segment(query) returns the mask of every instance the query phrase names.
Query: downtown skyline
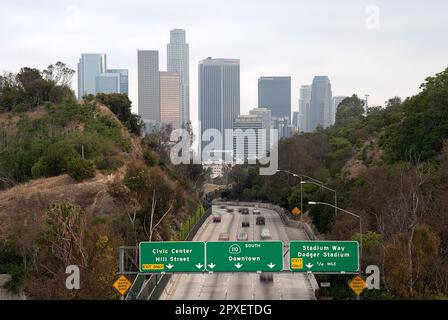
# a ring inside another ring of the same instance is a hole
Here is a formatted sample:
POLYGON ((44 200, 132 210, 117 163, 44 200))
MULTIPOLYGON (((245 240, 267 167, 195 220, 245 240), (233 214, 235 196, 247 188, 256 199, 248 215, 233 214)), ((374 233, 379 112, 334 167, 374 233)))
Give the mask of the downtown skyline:
MULTIPOLYGON (((238 58, 241 62, 241 114, 248 114, 249 110, 257 106, 257 79, 264 75, 291 75, 292 111, 297 111, 300 85, 309 84, 314 75, 328 75, 332 82, 333 93, 349 95, 356 93, 361 97, 370 93, 369 105, 383 105, 385 100, 396 95, 404 98, 417 92, 423 78, 438 71, 446 66, 447 43, 440 41, 441 32, 447 29, 445 20, 433 18, 446 12, 448 5, 442 1, 431 1, 430 14, 422 15, 421 5, 397 0, 393 5, 384 0, 375 2, 380 10, 380 30, 370 30, 366 28, 367 8, 371 2, 363 1, 351 1, 342 8, 328 1, 318 1, 312 4, 302 1, 281 1, 277 3, 238 3, 238 11, 231 14, 210 12, 205 8, 204 14, 200 14, 201 2, 178 3, 169 10, 162 2, 151 3, 159 10, 150 14, 146 9, 149 5, 131 0, 124 9, 111 2, 104 14, 99 14, 98 4, 87 5, 85 1, 75 1, 69 6, 50 1, 34 6, 32 1, 20 1, 0 4, 1 24, 6 23, 0 36, 8 43, 2 62, 2 69, 9 71, 18 71, 19 66, 44 67, 58 60, 65 62, 75 70, 81 52, 105 52, 108 56, 108 64, 129 69, 129 95, 133 103, 133 111, 137 113, 137 64, 135 53, 137 49, 152 49, 165 52, 170 30, 180 28, 187 30, 190 47, 190 116, 196 128, 198 116, 198 79, 197 66, 199 61, 209 56, 238 58), (41 21, 39 25, 30 27, 11 18, 20 16, 26 5, 28 13, 41 21), (112 20, 118 16, 124 27, 113 33, 101 33, 100 25, 112 20), (262 24, 273 12, 281 14, 268 25, 262 24), (6 33, 9 27, 15 27, 14 40, 6 33), (312 23, 318 16, 324 21, 318 27, 312 23), (282 7, 287 4, 291 8, 290 12, 282 12, 282 7), (69 40, 73 45, 60 45, 69 40), (51 28, 56 22, 61 28, 51 28), (207 23, 209 28, 202 28, 207 23), (168 18, 168 10, 172 17, 168 18)), ((167 70, 167 63, 165 54, 160 54, 160 70, 167 70)), ((76 78, 71 85, 77 91, 76 78)))

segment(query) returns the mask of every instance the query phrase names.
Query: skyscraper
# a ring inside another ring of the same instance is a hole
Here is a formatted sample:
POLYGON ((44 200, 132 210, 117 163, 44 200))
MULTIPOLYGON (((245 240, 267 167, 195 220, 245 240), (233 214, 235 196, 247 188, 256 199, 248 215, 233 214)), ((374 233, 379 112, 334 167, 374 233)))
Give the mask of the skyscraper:
POLYGON ((251 115, 255 115, 261 117, 263 120, 263 129, 265 129, 266 135, 265 134, 266 144, 266 150, 269 150, 271 145, 270 138, 270 132, 272 119, 270 110, 266 108, 255 108, 249 111, 250 116, 251 115))
POLYGON ((138 50, 138 113, 144 122, 151 123, 160 121, 160 87, 159 64, 159 55, 157 50, 138 50))
POLYGON ((308 131, 315 131, 318 126, 325 128, 331 125, 332 104, 331 106, 332 97, 331 84, 329 78, 326 76, 317 76, 313 78, 312 90, 310 108, 310 113, 308 131))
POLYGON ((120 74, 118 73, 110 73, 106 72, 96 76, 96 93, 104 93, 108 94, 113 93, 121 93, 120 90, 120 74))
POLYGON ((332 109, 333 115, 332 124, 334 125, 336 121, 336 117, 337 109, 342 101, 346 98, 348 98, 345 96, 336 96, 332 98, 332 109))
MULTIPOLYGON (((232 129, 234 120, 240 113, 240 61, 237 59, 216 59, 208 58, 199 62, 199 84, 198 88, 199 92, 199 110, 200 132, 202 137, 205 130, 210 129, 216 129, 220 131, 224 139, 226 129, 232 129)), ((202 152, 203 147, 208 143, 204 142, 199 144, 202 152)), ((224 150, 226 147, 223 141, 222 145, 224 150)))
POLYGON ((120 76, 120 88, 119 93, 129 95, 129 91, 128 74, 128 70, 126 69, 107 69, 107 73, 119 74, 120 76))
POLYGON ((161 122, 166 124, 170 124, 174 128, 180 128, 181 124, 181 117, 180 84, 180 78, 177 73, 167 72, 160 72, 160 104, 161 122))
POLYGON ((233 122, 233 159, 239 161, 239 162, 254 161, 265 156, 266 147, 264 131, 263 132, 264 122, 262 116, 251 114, 253 115, 238 115, 233 122))
POLYGON ((184 29, 175 29, 170 31, 170 42, 167 46, 167 71, 179 74, 180 78, 181 107, 182 124, 184 124, 190 120, 189 103, 189 44, 186 43, 186 34, 184 29))
POLYGON ((310 85, 304 85, 300 87, 299 109, 299 130, 302 132, 310 132, 313 131, 309 129, 310 125, 310 109, 312 90, 312 86, 310 85))
POLYGON ((287 118, 291 119, 291 77, 261 77, 258 81, 258 108, 267 108, 271 111, 272 117, 281 118, 287 118))
POLYGON ((95 95, 97 93, 96 86, 96 77, 106 72, 106 54, 82 54, 78 64, 78 99, 82 99, 82 97, 86 95, 91 94, 95 95))

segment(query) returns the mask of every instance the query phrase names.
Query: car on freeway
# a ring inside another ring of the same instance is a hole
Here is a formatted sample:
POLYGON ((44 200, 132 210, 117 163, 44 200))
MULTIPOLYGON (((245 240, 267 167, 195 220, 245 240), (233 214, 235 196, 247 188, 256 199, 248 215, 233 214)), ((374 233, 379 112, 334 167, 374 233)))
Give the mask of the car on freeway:
POLYGON ((244 215, 248 215, 249 213, 249 209, 247 208, 242 208, 241 214, 242 213, 244 215))
POLYGON ((222 233, 220 233, 219 236, 219 241, 228 241, 229 239, 229 234, 226 232, 222 233))
POLYGON ((260 274, 259 278, 261 282, 272 282, 273 280, 273 274, 271 273, 267 273, 264 272, 260 273, 260 274))
POLYGON ((242 223, 242 227, 245 228, 249 228, 250 226, 250 222, 248 220, 244 220, 242 223))
POLYGON ((240 241, 248 241, 248 234, 246 232, 242 232, 238 234, 237 240, 240 241))
POLYGON ((220 207, 218 208, 222 209, 226 209, 226 206, 224 205, 220 205, 220 207))
POLYGON ((262 240, 267 240, 271 239, 271 237, 270 232, 268 228, 263 228, 261 232, 260 236, 262 240))
POLYGON ((238 212, 241 213, 243 209, 244 208, 239 207, 241 208, 238 208, 238 212))
POLYGON ((260 216, 256 218, 256 225, 265 225, 265 217, 261 216, 260 216))
POLYGON ((226 208, 228 209, 226 210, 229 214, 230 213, 234 212, 234 209, 230 208, 226 208))
POLYGON ((254 215, 259 214, 261 213, 259 209, 253 209, 253 213, 254 215))
POLYGON ((214 215, 212 218, 212 222, 215 223, 220 223, 221 221, 221 216, 217 215, 214 215))

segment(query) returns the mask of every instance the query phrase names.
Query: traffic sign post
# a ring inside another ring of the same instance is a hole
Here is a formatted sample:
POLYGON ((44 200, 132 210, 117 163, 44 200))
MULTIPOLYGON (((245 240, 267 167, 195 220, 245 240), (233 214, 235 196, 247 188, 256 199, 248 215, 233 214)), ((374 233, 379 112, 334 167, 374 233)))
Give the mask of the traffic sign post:
POLYGON ((124 276, 122 275, 114 282, 113 287, 114 288, 120 293, 121 299, 123 299, 125 294, 129 290, 132 285, 132 283, 124 276))
POLYGON ((357 300, 361 299, 360 298, 360 294, 364 291, 364 289, 368 288, 368 287, 365 281, 358 275, 357 275, 349 282, 349 286, 354 292, 357 296, 357 300))
POLYGON ((194 242, 186 241, 184 242, 141 242, 139 246, 139 264, 140 272, 145 273, 164 273, 187 272, 201 272, 205 271, 205 246, 204 242, 194 242))
POLYGON ((290 271, 295 272, 340 273, 359 273, 359 244, 355 241, 290 241, 290 271))
POLYGON ((283 242, 279 241, 262 241, 258 242, 206 242, 206 269, 210 272, 255 272, 259 271, 264 272, 279 272, 283 270, 283 242))

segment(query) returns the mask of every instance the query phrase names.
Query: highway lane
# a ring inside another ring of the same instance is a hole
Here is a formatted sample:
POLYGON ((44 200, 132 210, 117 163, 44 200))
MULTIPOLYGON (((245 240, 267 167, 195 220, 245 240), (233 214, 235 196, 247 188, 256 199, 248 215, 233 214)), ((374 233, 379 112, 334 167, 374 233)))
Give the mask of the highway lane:
MULTIPOLYGON (((225 273, 177 274, 172 276, 160 299, 189 300, 250 300, 255 299, 278 300, 282 299, 293 300, 305 300, 314 299, 313 291, 305 274, 284 272, 282 273, 274 273, 274 278, 272 282, 263 282, 259 280, 259 274, 253 273, 225 273)), ((222 209, 218 206, 213 206, 213 215, 220 215, 222 219, 221 223, 212 223, 212 216, 207 220, 195 236, 194 241, 217 241, 221 232, 228 232, 231 241, 237 240, 238 233, 246 231, 249 240, 259 241, 262 228, 269 228, 272 240, 280 240, 284 243, 286 251, 289 240, 307 240, 306 234, 302 230, 285 226, 276 212, 265 208, 259 208, 266 221, 266 226, 258 226, 255 222, 257 215, 252 215, 252 208, 250 208, 250 215, 243 215, 237 211, 239 207, 229 207, 234 209, 234 213, 227 213, 226 209, 222 209), (247 218, 250 222, 250 228, 242 228, 242 221, 247 218)), ((289 269, 288 253, 284 258, 284 269, 289 269)))

